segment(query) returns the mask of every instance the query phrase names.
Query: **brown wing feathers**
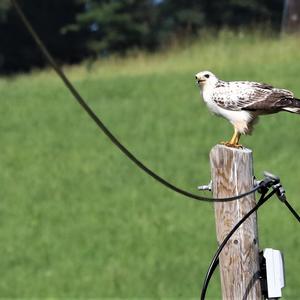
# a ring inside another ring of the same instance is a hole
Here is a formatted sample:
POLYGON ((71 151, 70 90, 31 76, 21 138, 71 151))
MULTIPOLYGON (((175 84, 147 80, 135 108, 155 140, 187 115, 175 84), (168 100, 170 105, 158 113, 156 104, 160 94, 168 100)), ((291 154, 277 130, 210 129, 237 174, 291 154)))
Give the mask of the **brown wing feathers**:
MULTIPOLYGON (((282 110, 285 110, 285 108, 300 108, 300 103, 299 99, 294 98, 292 93, 286 90, 284 90, 274 89, 273 91, 262 100, 261 101, 257 101, 249 105, 244 107, 243 110, 253 110, 251 111, 258 110, 268 112, 274 112, 282 110)), ((261 96, 259 95, 255 95, 254 93, 253 98, 255 98, 255 96, 261 96)), ((295 112, 294 110, 291 112, 295 112)), ((292 110, 287 110, 290 111, 292 110)))
POLYGON ((289 90, 275 88, 269 84, 254 82, 249 82, 245 81, 229 82, 220 81, 216 86, 216 91, 214 101, 217 105, 225 109, 235 111, 241 110, 256 111, 260 111, 261 114, 266 114, 278 112, 283 110, 295 113, 300 113, 300 100, 295 98, 292 92, 288 91, 289 90))
POLYGON ((290 97, 286 97, 286 95, 278 94, 271 94, 264 100, 256 102, 243 108, 243 110, 252 110, 271 111, 269 112, 275 111, 279 111, 285 108, 300 108, 300 102, 298 99, 290 97))

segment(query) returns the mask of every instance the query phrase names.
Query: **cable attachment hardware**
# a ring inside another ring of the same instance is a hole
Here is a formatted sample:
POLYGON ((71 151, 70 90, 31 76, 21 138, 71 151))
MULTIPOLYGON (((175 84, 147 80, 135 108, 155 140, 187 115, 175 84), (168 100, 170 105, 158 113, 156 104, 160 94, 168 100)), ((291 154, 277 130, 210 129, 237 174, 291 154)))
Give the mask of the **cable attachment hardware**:
POLYGON ((276 195, 280 201, 285 202, 286 202, 287 199, 285 194, 285 190, 281 184, 282 183, 277 183, 279 184, 273 185, 273 188, 272 186, 273 190, 276 190, 277 189, 276 195))
POLYGON ((271 180, 272 184, 272 186, 273 190, 277 190, 276 193, 277 196, 280 201, 284 202, 288 199, 286 199, 285 190, 280 182, 280 177, 273 174, 269 172, 265 171, 264 174, 265 178, 271 180))
MULTIPOLYGON (((279 177, 269 172, 265 171, 264 172, 263 174, 265 178, 262 180, 256 180, 258 179, 254 178, 254 187, 259 186, 258 192, 262 194, 267 192, 271 187, 274 189, 276 189, 281 186, 279 177)), ((282 187, 282 189, 284 195, 284 190, 282 187)))
POLYGON ((206 185, 201 185, 197 187, 198 190, 203 191, 212 191, 212 180, 206 185))

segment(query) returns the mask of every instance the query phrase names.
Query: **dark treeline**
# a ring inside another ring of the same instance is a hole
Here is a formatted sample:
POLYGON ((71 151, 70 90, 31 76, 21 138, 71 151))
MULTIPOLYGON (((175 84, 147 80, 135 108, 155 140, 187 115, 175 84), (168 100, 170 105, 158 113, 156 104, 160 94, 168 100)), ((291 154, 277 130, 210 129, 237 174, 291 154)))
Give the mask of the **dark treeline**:
MULTIPOLYGON (((180 41, 207 29, 219 29, 225 26, 231 28, 246 27, 266 24, 275 30, 279 29, 281 23, 284 0, 164 0, 19 0, 21 6, 35 28, 58 61, 62 63, 74 63, 89 57, 102 57, 114 53, 123 54, 133 49, 142 49, 152 51, 160 47, 166 46, 173 40, 180 41)), ((0 73, 9 73, 29 70, 33 67, 42 67, 46 64, 44 59, 28 34, 23 27, 8 0, 0 0, 0 34, 1 38, 0 51, 0 73)))

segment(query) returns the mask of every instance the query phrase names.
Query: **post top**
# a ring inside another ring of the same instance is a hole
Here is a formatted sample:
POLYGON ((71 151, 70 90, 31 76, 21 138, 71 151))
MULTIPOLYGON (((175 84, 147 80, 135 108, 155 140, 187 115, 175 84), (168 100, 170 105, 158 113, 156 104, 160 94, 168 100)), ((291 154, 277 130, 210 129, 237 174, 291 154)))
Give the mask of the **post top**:
POLYGON ((225 145, 219 144, 218 144, 214 146, 213 147, 211 151, 221 150, 224 151, 231 151, 233 152, 243 154, 241 153, 247 154, 251 154, 252 152, 252 150, 248 148, 244 147, 240 148, 229 147, 225 145))

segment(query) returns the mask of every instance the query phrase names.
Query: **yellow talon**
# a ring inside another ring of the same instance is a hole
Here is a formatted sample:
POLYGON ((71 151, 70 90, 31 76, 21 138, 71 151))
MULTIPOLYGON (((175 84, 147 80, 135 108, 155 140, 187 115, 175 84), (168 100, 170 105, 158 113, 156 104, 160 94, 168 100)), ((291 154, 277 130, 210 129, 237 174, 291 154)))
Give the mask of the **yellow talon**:
POLYGON ((228 147, 237 148, 243 148, 243 146, 239 144, 231 144, 233 143, 226 141, 228 142, 221 142, 219 143, 228 147))
POLYGON ((234 128, 234 133, 230 141, 226 142, 222 142, 220 143, 228 147, 239 148, 243 148, 243 146, 239 144, 239 142, 241 134, 235 129, 234 128))

